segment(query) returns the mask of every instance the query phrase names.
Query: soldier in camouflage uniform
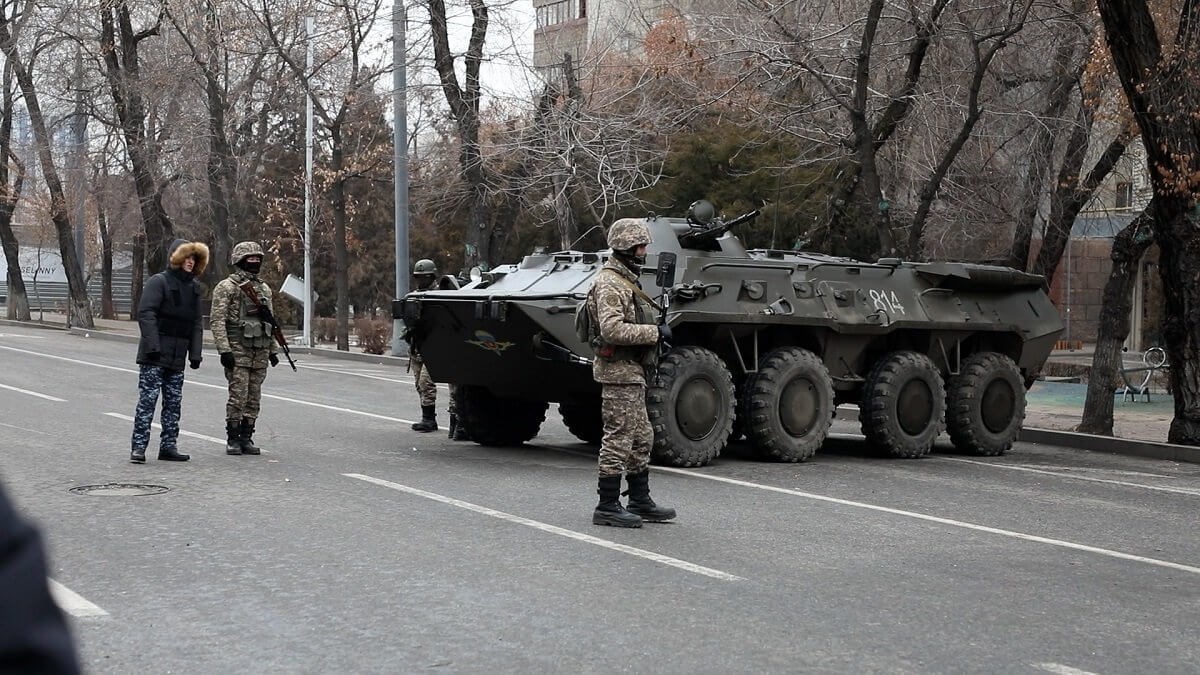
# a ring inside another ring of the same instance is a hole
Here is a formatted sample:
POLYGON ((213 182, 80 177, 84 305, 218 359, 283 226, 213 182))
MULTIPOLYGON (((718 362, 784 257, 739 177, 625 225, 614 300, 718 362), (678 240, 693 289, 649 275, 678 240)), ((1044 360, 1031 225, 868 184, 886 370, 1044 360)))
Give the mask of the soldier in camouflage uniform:
MULTIPOLYGON (((432 432, 438 429, 436 418, 436 386, 416 348, 410 342, 410 367, 414 373, 415 383, 422 411, 422 419, 412 425, 413 430, 423 432, 432 432)), ((437 268, 433 260, 423 259, 416 262, 413 268, 413 291, 420 292, 435 290, 452 290, 458 288, 457 280, 449 275, 439 278, 437 268)), ((469 440, 465 428, 459 425, 456 413, 455 386, 450 384, 449 409, 449 438, 453 440, 469 440)))
POLYGON ((272 289, 258 277, 264 257, 263 249, 257 242, 239 242, 233 249, 230 262, 236 269, 215 287, 212 295, 211 328, 228 384, 228 397, 226 409, 227 455, 257 455, 261 452, 252 439, 260 407, 261 389, 268 364, 273 367, 278 364, 278 346, 272 336, 271 329, 258 315, 257 307, 241 289, 241 285, 249 282, 254 286, 258 296, 273 314, 272 289))
POLYGON ((592 374, 602 388, 603 437, 599 455, 598 503, 593 515, 593 524, 640 528, 643 522, 663 522, 675 518, 675 509, 658 506, 649 496, 648 466, 653 434, 646 409, 646 386, 656 367, 658 342, 670 339, 670 328, 657 325, 653 302, 642 292, 638 279, 651 238, 648 229, 641 220, 621 219, 612 225, 606 238, 613 253, 596 277, 586 300, 593 325, 599 328, 592 374), (619 502, 622 473, 626 476, 629 487, 628 508, 619 502))

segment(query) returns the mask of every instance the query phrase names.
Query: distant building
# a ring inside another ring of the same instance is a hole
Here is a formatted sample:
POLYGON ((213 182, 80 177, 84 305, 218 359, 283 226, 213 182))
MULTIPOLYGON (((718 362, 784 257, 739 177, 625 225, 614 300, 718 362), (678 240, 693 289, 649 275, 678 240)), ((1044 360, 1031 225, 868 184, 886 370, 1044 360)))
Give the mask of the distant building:
POLYGON ((646 37, 652 27, 666 16, 682 13, 695 4, 695 0, 680 0, 676 2, 664 2, 660 0, 533 0, 536 19, 533 60, 535 68, 542 70, 559 66, 564 62, 563 54, 570 54, 573 63, 580 64, 609 55, 630 55, 639 53, 646 37))

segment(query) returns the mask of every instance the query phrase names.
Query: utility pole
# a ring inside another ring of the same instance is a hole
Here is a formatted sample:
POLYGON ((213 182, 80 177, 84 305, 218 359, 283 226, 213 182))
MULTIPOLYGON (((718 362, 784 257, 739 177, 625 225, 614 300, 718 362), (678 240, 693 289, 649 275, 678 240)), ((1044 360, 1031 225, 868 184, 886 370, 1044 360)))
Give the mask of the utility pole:
MULTIPOLYGON (((408 293, 409 265, 408 228, 408 184, 406 98, 406 10, 403 0, 393 0, 392 26, 393 30, 393 97, 394 117, 393 130, 394 152, 394 217, 395 239, 395 297, 400 300, 408 293)), ((400 319, 393 316, 392 355, 402 354, 401 332, 403 324, 400 319)))
MULTIPOLYGON (((313 149, 313 105, 310 83, 306 83, 306 136, 304 212, 304 319, 303 340, 306 347, 313 347, 312 334, 313 308, 312 245, 312 197, 313 149)), ((314 17, 305 17, 306 35, 306 77, 311 79, 312 75, 314 49, 312 39, 314 28, 314 17)))

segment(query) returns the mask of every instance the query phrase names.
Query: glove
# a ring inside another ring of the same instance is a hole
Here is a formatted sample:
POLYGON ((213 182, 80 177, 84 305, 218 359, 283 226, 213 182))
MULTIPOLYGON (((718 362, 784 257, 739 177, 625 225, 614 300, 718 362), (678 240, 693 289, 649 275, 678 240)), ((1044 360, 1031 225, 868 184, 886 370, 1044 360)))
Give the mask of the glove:
POLYGON ((234 355, 230 352, 220 353, 220 362, 224 368, 231 368, 235 367, 235 360, 234 355))
POLYGON ((279 358, 274 352, 269 355, 269 362, 272 367, 277 366, 279 362, 279 358))
POLYGON ((659 339, 659 343, 671 343, 673 340, 673 334, 670 326, 664 324, 658 325, 659 339))
POLYGON ((190 360, 190 365, 191 369, 196 369, 200 368, 201 360, 197 359, 195 360, 190 360))
POLYGON ((145 360, 152 362, 157 362, 161 356, 161 352, 156 350, 157 351, 149 351, 145 353, 145 360))

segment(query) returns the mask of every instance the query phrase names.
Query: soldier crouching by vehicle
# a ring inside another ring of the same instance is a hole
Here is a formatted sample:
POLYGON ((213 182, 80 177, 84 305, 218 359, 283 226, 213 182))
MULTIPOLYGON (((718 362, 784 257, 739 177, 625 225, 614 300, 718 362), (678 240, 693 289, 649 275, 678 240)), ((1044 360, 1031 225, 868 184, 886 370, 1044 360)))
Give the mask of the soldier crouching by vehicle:
POLYGON ((228 397, 226 409, 227 455, 258 455, 261 451, 252 438, 260 408, 261 387, 266 375, 266 367, 278 365, 277 345, 268 326, 260 315, 258 307, 240 286, 251 283, 262 301, 271 311, 271 289, 258 277, 265 254, 257 242, 239 242, 234 248, 230 259, 236 269, 215 287, 212 295, 211 328, 228 384, 228 397))
MULTIPOLYGON (((422 418, 412 425, 412 430, 420 432, 432 432, 438 429, 436 418, 436 386, 410 337, 410 355, 409 366, 413 373, 422 412, 422 418)), ((439 277, 437 268, 433 260, 423 259, 416 262, 413 268, 413 291, 421 292, 435 290, 454 290, 458 288, 458 281, 450 275, 439 277)), ((449 439, 454 440, 469 440, 465 428, 459 425, 456 413, 455 386, 450 384, 449 413, 449 439)))
POLYGON ((595 279, 586 301, 592 322, 599 334, 595 344, 597 356, 593 363, 593 377, 602 387, 603 436, 599 456, 598 504, 593 513, 593 524, 626 527, 641 527, 643 522, 665 522, 676 517, 675 509, 655 505, 649 494, 649 458, 654 436, 646 406, 646 386, 657 365, 657 343, 670 339, 670 328, 656 325, 652 301, 641 289, 638 279, 651 238, 648 228, 640 220, 622 219, 613 224, 606 239, 613 253, 595 279), (627 508, 620 503, 622 473, 629 484, 627 508))

